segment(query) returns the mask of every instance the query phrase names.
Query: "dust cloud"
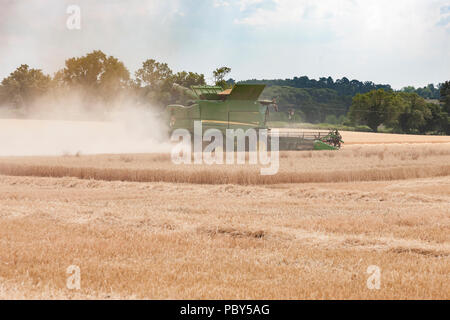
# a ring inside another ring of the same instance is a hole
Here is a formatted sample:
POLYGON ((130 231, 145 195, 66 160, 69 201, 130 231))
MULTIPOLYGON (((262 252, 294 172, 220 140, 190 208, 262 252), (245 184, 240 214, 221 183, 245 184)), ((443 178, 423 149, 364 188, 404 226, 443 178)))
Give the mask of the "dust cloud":
POLYGON ((111 104, 99 103, 82 107, 80 95, 72 93, 62 100, 47 97, 35 102, 28 110, 23 110, 21 115, 6 106, 0 107, 0 156, 22 156, 100 154, 145 153, 161 153, 170 151, 167 130, 161 110, 137 103, 131 99, 121 98, 111 104))

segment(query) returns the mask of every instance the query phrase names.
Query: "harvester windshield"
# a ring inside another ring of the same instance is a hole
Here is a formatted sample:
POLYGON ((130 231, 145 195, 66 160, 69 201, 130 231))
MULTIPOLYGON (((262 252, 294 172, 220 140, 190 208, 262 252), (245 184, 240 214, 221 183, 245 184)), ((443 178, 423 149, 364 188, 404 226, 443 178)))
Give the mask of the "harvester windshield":
POLYGON ((196 94, 199 99, 204 100, 234 100, 253 101, 257 101, 259 97, 262 93, 266 85, 255 85, 241 84, 237 84, 231 89, 224 90, 220 87, 216 86, 192 86, 192 91, 196 94))
POLYGON ((192 86, 191 88, 192 90, 197 96, 200 100, 216 100, 220 99, 220 98, 219 94, 224 90, 220 87, 218 86, 192 86))

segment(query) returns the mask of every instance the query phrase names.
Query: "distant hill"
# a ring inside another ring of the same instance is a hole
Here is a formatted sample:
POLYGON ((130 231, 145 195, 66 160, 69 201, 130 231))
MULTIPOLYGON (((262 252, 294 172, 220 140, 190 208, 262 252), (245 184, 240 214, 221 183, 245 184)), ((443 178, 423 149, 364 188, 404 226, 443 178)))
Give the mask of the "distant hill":
MULTIPOLYGON (((302 121, 313 123, 323 122, 330 116, 342 119, 347 113, 352 102, 352 98, 358 94, 363 94, 375 90, 382 89, 386 91, 393 91, 392 87, 388 84, 379 84, 369 81, 350 80, 346 77, 335 80, 330 77, 317 80, 303 76, 290 79, 285 79, 259 80, 255 79, 242 81, 238 83, 249 84, 265 84, 267 87, 263 93, 262 98, 267 99, 276 98, 281 111, 287 113, 288 110, 293 109, 297 115, 297 120, 300 116, 302 121)), ((414 92, 426 99, 438 101, 440 97, 439 90, 439 86, 435 87, 433 83, 423 88, 405 87, 400 91, 409 92, 414 92)), ((228 83, 235 83, 231 78, 228 83)))
MULTIPOLYGON (((303 121, 314 123, 320 122, 324 122, 327 117, 334 116, 337 118, 345 116, 351 104, 353 96, 359 93, 365 93, 377 89, 392 90, 391 85, 376 84, 372 82, 363 82, 356 80, 350 80, 344 77, 335 81, 330 77, 317 80, 304 76, 291 79, 258 80, 254 79, 238 82, 245 84, 265 84, 267 87, 263 93, 262 98, 268 99, 276 98, 281 111, 286 112, 291 109, 295 110, 298 117, 303 121)), ((228 82, 233 82, 231 78, 228 82)))
POLYGON ((440 98, 440 88, 441 84, 436 87, 434 84, 429 84, 428 86, 421 88, 416 88, 412 86, 404 87, 401 91, 409 93, 417 93, 417 94, 425 99, 434 100, 439 100, 440 98))
POLYGON ((269 99, 276 98, 278 106, 283 113, 287 113, 291 109, 295 110, 295 113, 301 117, 301 119, 295 119, 298 121, 308 122, 313 123, 324 122, 327 116, 334 115, 338 118, 346 114, 351 104, 352 100, 352 96, 342 96, 338 94, 336 90, 326 89, 298 88, 283 86, 269 86, 264 91, 262 95, 262 99, 269 99))
POLYGON ((386 84, 376 84, 370 81, 362 82, 358 80, 350 80, 345 77, 334 81, 332 77, 324 78, 320 78, 319 80, 309 79, 306 75, 301 77, 295 77, 292 79, 287 79, 283 80, 279 79, 269 80, 257 80, 255 79, 238 82, 240 83, 265 84, 268 86, 287 86, 296 88, 325 89, 331 89, 336 91, 339 95, 346 96, 353 96, 359 93, 366 93, 376 89, 392 90, 391 86, 386 84))

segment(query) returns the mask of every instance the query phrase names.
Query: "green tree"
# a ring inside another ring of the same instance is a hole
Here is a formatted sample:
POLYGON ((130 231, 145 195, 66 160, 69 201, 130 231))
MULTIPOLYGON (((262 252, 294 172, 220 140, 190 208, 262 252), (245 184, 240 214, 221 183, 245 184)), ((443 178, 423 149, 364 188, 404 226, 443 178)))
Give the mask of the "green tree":
POLYGON ((28 107, 35 99, 48 91, 51 84, 51 80, 50 76, 46 75, 39 69, 30 69, 28 65, 24 64, 19 67, 6 78, 2 82, 2 94, 6 102, 10 103, 19 108, 24 107, 28 107))
POLYGON ((408 133, 414 133, 416 132, 423 133, 423 129, 425 128, 427 123, 432 117, 431 111, 428 107, 426 101, 416 93, 410 93, 402 92, 397 94, 404 101, 404 107, 398 118, 398 122, 399 126, 403 132, 408 133))
POLYGON ((402 100, 393 93, 380 89, 363 94, 358 94, 353 98, 348 117, 355 123, 369 126, 373 132, 378 132, 378 127, 382 124, 389 126, 394 125, 398 115, 401 111, 402 107, 402 100))
POLYGON ((335 90, 329 89, 314 89, 312 88, 304 89, 285 86, 268 86, 264 91, 261 97, 261 99, 271 100, 276 98, 279 109, 286 112, 290 109, 294 109, 297 113, 301 112, 303 120, 312 123, 324 122, 326 116, 332 114, 338 117, 346 114, 351 102, 351 98, 339 95, 335 90))
POLYGON ((402 92, 409 93, 415 93, 416 91, 415 87, 413 86, 407 86, 406 88, 405 86, 402 90, 402 92))
POLYGON ((205 85, 206 83, 205 78, 203 74, 199 74, 192 72, 181 71, 176 74, 171 78, 172 82, 188 88, 195 85, 205 85))
POLYGON ((447 112, 444 111, 443 107, 438 104, 428 103, 427 107, 431 115, 427 120, 426 124, 421 128, 421 132, 426 133, 450 134, 450 119, 447 112))
POLYGON ((434 86, 434 84, 430 84, 425 87, 421 88, 416 88, 412 86, 405 87, 401 90, 402 92, 411 93, 416 93, 420 96, 425 99, 439 99, 439 89, 434 86))
POLYGON ((176 103, 183 104, 187 102, 184 96, 175 90, 173 90, 173 84, 176 83, 185 87, 190 87, 194 85, 204 85, 206 84, 204 75, 193 72, 183 71, 174 74, 167 63, 161 63, 153 59, 148 59, 143 63, 141 68, 135 72, 136 77, 135 88, 144 101, 149 102, 162 108, 171 103, 176 103))
MULTIPOLYGON (((440 90, 440 100, 442 104, 443 111, 447 116, 447 118, 445 122, 445 132, 446 134, 450 134, 450 81, 447 81, 441 85, 440 90)), ((445 116, 441 114, 441 118, 445 116)))
POLYGON ((80 88, 91 97, 99 95, 106 100, 110 100, 117 96, 121 90, 127 88, 129 84, 130 76, 129 72, 123 63, 116 58, 111 56, 107 56, 101 51, 93 51, 93 52, 78 58, 71 58, 66 60, 64 69, 54 77, 54 81, 59 83, 61 82, 71 87, 76 87, 80 88))
POLYGON ((117 92, 128 87, 130 79, 130 74, 124 64, 115 57, 110 56, 106 60, 104 64, 104 70, 100 77, 100 89, 103 93, 105 97, 113 96, 111 93, 117 92))
POLYGON ((204 74, 199 74, 192 72, 181 71, 176 74, 171 78, 169 83, 170 85, 170 98, 166 103, 188 104, 191 98, 173 89, 173 84, 175 83, 187 88, 197 85, 206 85, 204 74))
POLYGON ((440 90, 440 95, 441 99, 440 100, 443 105, 444 109, 444 111, 450 114, 450 81, 447 81, 441 85, 440 90))
POLYGON ((145 61, 140 69, 136 71, 135 75, 136 77, 136 81, 141 85, 149 86, 150 87, 154 87, 169 79, 173 76, 173 72, 169 67, 167 63, 162 63, 158 62, 153 59, 149 59, 145 61))
POLYGON ((227 67, 220 67, 222 68, 217 68, 217 69, 213 71, 213 75, 215 83, 216 86, 220 86, 225 89, 226 88, 228 87, 226 80, 225 82, 225 77, 231 72, 231 68, 227 67))

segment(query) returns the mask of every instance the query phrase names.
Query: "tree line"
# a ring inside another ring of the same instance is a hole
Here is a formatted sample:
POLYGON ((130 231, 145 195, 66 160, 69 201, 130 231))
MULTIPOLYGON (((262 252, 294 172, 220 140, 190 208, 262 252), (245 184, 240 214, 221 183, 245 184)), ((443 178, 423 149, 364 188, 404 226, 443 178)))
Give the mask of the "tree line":
POLYGON ((256 80, 256 79, 239 82, 243 83, 264 84, 268 86, 285 86, 297 88, 322 89, 328 89, 335 90, 339 95, 346 96, 353 96, 359 93, 364 93, 380 89, 391 91, 392 89, 390 85, 376 84, 370 81, 363 82, 356 80, 349 80, 348 78, 344 77, 335 81, 332 77, 323 77, 318 80, 310 79, 306 75, 301 77, 295 77, 292 79, 256 80))
MULTIPOLYGON (((276 98, 280 109, 285 113, 279 120, 287 120, 296 122, 325 123, 336 125, 356 126, 361 125, 367 126, 376 132, 381 124, 395 132, 404 133, 434 133, 439 134, 448 133, 448 109, 442 106, 448 82, 436 86, 432 84, 422 88, 417 88, 409 86, 395 92, 389 84, 376 84, 369 81, 363 82, 346 78, 334 80, 330 77, 317 80, 304 76, 291 79, 259 80, 254 79, 239 82, 239 83, 264 84, 268 86, 263 94, 263 98, 276 98), (395 112, 382 110, 383 104, 375 106, 373 101, 381 96, 385 97, 385 101, 391 101, 395 112)), ((234 83, 234 79, 229 79, 228 83, 234 83)))
MULTIPOLYGON (((205 75, 189 71, 173 72, 167 64, 150 59, 143 62, 141 67, 135 73, 133 78, 123 62, 112 56, 108 56, 101 51, 94 51, 81 57, 68 58, 65 62, 65 66, 52 76, 45 74, 39 69, 34 69, 25 64, 20 66, 0 83, 0 106, 8 105, 18 110, 26 111, 31 109, 42 96, 49 96, 62 102, 69 93, 77 92, 81 98, 80 103, 87 107, 93 108, 100 103, 104 105, 124 98, 131 99, 136 103, 145 104, 161 107, 171 103, 182 103, 184 98, 181 94, 173 89, 173 84, 177 83, 183 86, 189 87, 193 85, 206 85, 205 75)), ((231 70, 220 68, 214 71, 214 76, 219 84, 223 84, 223 78, 231 70)))
MULTIPOLYGON (((238 83, 264 84, 268 86, 261 97, 267 99, 276 98, 281 111, 280 120, 316 123, 366 125, 376 132, 381 124, 398 132, 413 133, 448 133, 449 95, 448 82, 441 84, 437 88, 433 85, 422 88, 407 87, 397 92, 388 85, 378 84, 343 78, 335 81, 331 77, 315 80, 305 76, 282 80, 246 80, 238 83)), ((187 98, 181 93, 173 89, 174 82, 186 87, 206 84, 205 75, 190 71, 174 72, 167 64, 151 59, 144 61, 139 69, 132 75, 121 60, 100 51, 94 51, 83 56, 67 59, 63 68, 51 76, 25 65, 20 66, 0 83, 0 107, 8 105, 25 113, 34 107, 39 98, 45 96, 61 102, 61 108, 64 108, 64 100, 70 93, 77 92, 81 99, 80 103, 88 109, 100 104, 107 105, 118 103, 124 99, 132 99, 135 104, 154 106, 161 108, 174 103, 185 104, 187 98)), ((212 72, 215 84, 227 89, 235 84, 233 79, 225 80, 232 70, 227 67, 221 67, 212 72)))
MULTIPOLYGON (((310 79, 306 76, 292 78, 291 79, 257 80, 256 79, 243 81, 239 82, 241 83, 264 84, 268 86, 285 86, 297 88, 326 89, 335 90, 339 95, 346 96, 354 96, 358 94, 366 93, 375 90, 382 89, 386 91, 393 91, 392 87, 387 84, 376 84, 370 81, 362 82, 358 80, 350 80, 345 77, 335 80, 331 77, 322 77, 318 80, 310 79)), ((401 89, 400 92, 415 93, 426 99, 431 99, 440 100, 440 87, 444 84, 438 84, 436 87, 434 84, 430 84, 422 88, 416 88, 413 86, 408 86, 401 89)), ((234 83, 234 79, 229 79, 229 83, 234 83)))
POLYGON ((284 121, 318 123, 327 123, 333 125, 342 125, 350 127, 365 126, 376 133, 381 126, 392 132, 414 134, 449 134, 450 115, 450 95, 449 82, 445 82, 440 87, 439 100, 433 100, 425 99, 415 92, 398 91, 378 89, 363 93, 359 93, 354 96, 340 95, 333 89, 297 88, 285 86, 269 86, 263 93, 263 98, 269 99, 275 96, 282 115, 273 115, 272 121, 284 121))
POLYGON ((401 90, 402 92, 411 93, 415 93, 422 97, 423 98, 431 100, 439 100, 441 96, 441 87, 445 84, 440 84, 436 87, 434 84, 430 84, 422 88, 416 88, 413 86, 409 86, 405 87, 401 90))
MULTIPOLYGON (((332 124, 341 123, 345 121, 345 116, 352 102, 352 97, 340 95, 334 90, 325 88, 321 89, 311 88, 298 88, 286 86, 269 86, 264 91, 262 95, 262 99, 276 99, 279 109, 283 113, 293 122, 300 122, 317 123, 328 122, 332 124), (329 121, 330 117, 335 120, 329 121)), ((287 118, 285 116, 279 119, 282 120, 287 118)))
POLYGON ((363 94, 357 94, 352 100, 352 104, 349 111, 348 116, 351 123, 367 125, 372 131, 377 132, 381 125, 390 128, 395 132, 414 134, 450 134, 450 80, 440 86, 440 102, 429 102, 414 92, 398 92, 386 91, 382 89, 376 90, 363 94))

